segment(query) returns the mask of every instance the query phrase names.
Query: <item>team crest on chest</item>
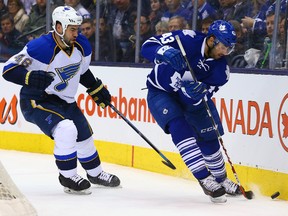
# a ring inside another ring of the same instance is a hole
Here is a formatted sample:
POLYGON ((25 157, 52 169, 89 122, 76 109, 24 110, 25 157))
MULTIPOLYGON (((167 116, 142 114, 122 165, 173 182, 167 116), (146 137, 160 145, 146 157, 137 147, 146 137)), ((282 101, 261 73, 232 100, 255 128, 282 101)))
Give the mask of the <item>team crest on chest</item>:
POLYGON ((74 64, 72 64, 59 68, 55 68, 55 70, 60 78, 61 82, 55 85, 55 90, 59 91, 63 91, 68 85, 68 81, 74 77, 77 73, 79 70, 80 66, 80 62, 74 64))

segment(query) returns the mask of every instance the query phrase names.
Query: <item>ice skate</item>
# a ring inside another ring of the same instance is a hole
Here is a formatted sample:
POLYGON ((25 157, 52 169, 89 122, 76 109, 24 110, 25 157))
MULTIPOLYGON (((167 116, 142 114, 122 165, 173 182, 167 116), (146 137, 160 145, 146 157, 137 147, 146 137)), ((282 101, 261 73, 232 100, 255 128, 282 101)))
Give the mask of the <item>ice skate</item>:
POLYGON ((64 177, 61 173, 59 176, 59 178, 60 184, 64 186, 64 192, 68 193, 69 194, 88 195, 92 193, 89 188, 90 188, 91 185, 89 181, 85 179, 78 175, 77 174, 69 178, 64 177))
POLYGON ((120 179, 115 175, 107 173, 108 172, 101 171, 101 172, 98 176, 94 177, 93 177, 88 174, 87 175, 88 180, 93 184, 96 184, 108 187, 116 187, 120 185, 120 179))
POLYGON ((227 178, 219 184, 223 185, 221 186, 225 188, 226 193, 232 196, 234 196, 241 195, 242 193, 239 186, 238 185, 227 178))
POLYGON ((203 190, 206 195, 210 196, 211 201, 214 203, 225 203, 227 200, 225 194, 225 188, 220 185, 215 179, 212 175, 209 176, 204 179, 200 180, 199 181, 199 182, 203 190))

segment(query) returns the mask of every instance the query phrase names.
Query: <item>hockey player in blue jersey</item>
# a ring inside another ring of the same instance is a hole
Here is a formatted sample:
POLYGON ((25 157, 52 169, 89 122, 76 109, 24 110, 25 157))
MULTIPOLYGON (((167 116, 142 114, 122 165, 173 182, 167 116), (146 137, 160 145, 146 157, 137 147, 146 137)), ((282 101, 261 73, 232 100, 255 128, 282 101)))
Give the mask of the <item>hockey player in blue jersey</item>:
POLYGON ((37 125, 45 134, 53 139, 55 143, 54 150, 54 154, 59 172, 59 181, 64 187, 64 191, 68 193, 81 194, 90 194, 90 183, 111 187, 117 187, 120 183, 119 178, 102 170, 100 158, 94 144, 91 127, 75 102, 75 96, 79 83, 87 88, 87 92, 100 107, 105 108, 111 100, 111 96, 108 90, 104 86, 100 79, 96 78, 89 69, 89 65, 91 60, 91 47, 87 39, 82 35, 78 35, 79 29, 82 22, 82 18, 72 7, 66 6, 59 6, 52 12, 53 30, 49 33, 29 42, 22 51, 12 57, 5 63, 3 71, 3 77, 9 81, 23 86, 20 92, 20 104, 21 110, 26 120, 37 125), (77 174, 77 159, 86 171, 88 180, 83 178, 77 174))
POLYGON ((178 149, 183 160, 188 168, 199 182, 205 193, 210 196, 212 202, 226 202, 226 198, 225 193, 232 195, 240 195, 241 191, 238 185, 227 178, 224 161, 217 136, 214 130, 202 99, 206 100, 210 108, 221 135, 223 135, 223 128, 217 110, 211 98, 215 92, 229 80, 229 68, 224 56, 229 54, 233 50, 236 40, 236 35, 233 27, 229 22, 218 20, 213 22, 209 28, 207 35, 202 33, 191 30, 180 30, 149 38, 142 46, 141 50, 142 56, 155 63, 155 65, 147 79, 147 84, 148 92, 147 99, 149 108, 153 116, 164 132, 171 135, 173 142, 178 149), (198 81, 194 81, 180 50, 174 35, 179 35, 188 59, 198 81))

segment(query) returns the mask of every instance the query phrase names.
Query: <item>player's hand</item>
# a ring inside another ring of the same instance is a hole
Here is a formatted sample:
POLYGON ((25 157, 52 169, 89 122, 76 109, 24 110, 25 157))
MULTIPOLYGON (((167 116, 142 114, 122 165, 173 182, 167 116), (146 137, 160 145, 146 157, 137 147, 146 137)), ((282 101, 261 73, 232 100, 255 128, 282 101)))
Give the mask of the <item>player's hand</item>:
POLYGON ((96 77, 96 82, 91 88, 87 89, 87 93, 91 96, 98 106, 102 107, 104 109, 111 101, 111 96, 109 92, 104 86, 101 80, 97 78, 96 77))
POLYGON ((206 84, 205 84, 201 82, 188 81, 184 81, 182 84, 181 89, 184 95, 188 97, 194 99, 192 100, 198 101, 204 98, 207 93, 208 93, 206 84))
POLYGON ((180 71, 186 68, 187 66, 185 61, 180 51, 180 50, 174 48, 170 46, 164 46, 160 48, 157 51, 155 58, 156 62, 162 63, 160 62, 165 62, 171 65, 176 71, 180 71))
POLYGON ((28 71, 25 77, 25 85, 30 87, 35 88, 40 90, 44 90, 51 84, 54 79, 55 74, 52 72, 48 72, 40 70, 36 70, 32 71, 28 71))

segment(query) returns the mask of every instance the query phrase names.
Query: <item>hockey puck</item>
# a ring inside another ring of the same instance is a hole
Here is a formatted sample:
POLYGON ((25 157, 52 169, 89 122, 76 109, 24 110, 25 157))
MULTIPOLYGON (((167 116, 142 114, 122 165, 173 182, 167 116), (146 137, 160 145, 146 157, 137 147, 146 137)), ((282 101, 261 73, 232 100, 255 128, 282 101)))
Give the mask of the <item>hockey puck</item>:
POLYGON ((277 198, 280 194, 278 191, 276 192, 275 193, 271 195, 272 200, 273 199, 277 198))

